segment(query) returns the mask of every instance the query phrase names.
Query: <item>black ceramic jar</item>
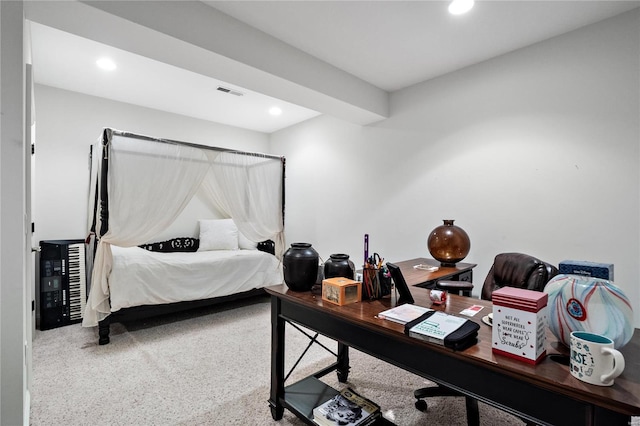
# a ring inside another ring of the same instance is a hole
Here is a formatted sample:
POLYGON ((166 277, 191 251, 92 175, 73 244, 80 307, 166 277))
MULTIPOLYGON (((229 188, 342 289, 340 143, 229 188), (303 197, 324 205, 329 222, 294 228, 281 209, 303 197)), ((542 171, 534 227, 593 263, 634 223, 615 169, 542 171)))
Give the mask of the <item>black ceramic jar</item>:
POLYGON ((318 275, 319 256, 310 243, 292 243, 290 248, 283 254, 283 265, 284 279, 287 286, 294 291, 309 291, 315 283, 318 275))
POLYGON ((349 260, 349 254, 331 254, 329 259, 324 263, 324 278, 341 277, 352 279, 354 278, 355 270, 355 266, 353 262, 349 260))

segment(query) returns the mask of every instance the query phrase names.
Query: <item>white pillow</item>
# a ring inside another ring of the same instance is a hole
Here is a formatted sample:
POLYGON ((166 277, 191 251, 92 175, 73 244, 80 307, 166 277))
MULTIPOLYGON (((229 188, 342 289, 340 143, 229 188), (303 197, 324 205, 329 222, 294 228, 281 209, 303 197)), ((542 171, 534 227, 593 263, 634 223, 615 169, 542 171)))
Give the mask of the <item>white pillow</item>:
POLYGON ((212 220, 199 220, 200 229, 199 238, 200 239, 198 251, 223 250, 238 250, 238 230, 232 219, 216 219, 212 220))
POLYGON ((241 232, 239 230, 238 235, 238 244, 240 249, 251 250, 256 250, 257 248, 258 243, 250 240, 241 232))

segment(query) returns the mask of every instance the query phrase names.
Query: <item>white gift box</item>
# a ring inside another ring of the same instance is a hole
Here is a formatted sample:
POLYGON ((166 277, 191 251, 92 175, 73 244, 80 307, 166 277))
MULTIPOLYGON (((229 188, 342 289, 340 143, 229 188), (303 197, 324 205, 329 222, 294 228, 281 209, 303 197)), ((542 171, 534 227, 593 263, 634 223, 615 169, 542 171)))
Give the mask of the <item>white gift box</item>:
POLYGON ((545 357, 546 350, 547 303, 548 297, 546 293, 510 287, 506 287, 492 292, 493 310, 492 348, 493 352, 533 364, 537 364, 545 357))

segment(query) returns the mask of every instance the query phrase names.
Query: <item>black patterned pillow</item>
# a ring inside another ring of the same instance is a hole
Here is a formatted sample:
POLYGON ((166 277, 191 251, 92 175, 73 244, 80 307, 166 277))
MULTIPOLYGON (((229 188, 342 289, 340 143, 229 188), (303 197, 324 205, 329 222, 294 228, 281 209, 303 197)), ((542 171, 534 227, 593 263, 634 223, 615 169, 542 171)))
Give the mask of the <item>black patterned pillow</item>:
POLYGON ((140 245, 139 247, 149 251, 160 252, 197 252, 199 245, 199 239, 191 237, 178 237, 180 238, 175 238, 165 241, 140 245))

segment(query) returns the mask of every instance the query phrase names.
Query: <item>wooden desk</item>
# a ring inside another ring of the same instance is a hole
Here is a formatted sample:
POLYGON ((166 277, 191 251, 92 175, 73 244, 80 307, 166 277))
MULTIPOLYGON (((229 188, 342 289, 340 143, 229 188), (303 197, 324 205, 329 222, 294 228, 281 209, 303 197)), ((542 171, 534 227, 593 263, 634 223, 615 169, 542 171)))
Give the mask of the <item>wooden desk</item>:
POLYGON ((441 280, 464 281, 473 282, 472 269, 478 265, 467 263, 458 263, 453 267, 442 267, 439 262, 433 259, 421 258, 416 258, 410 260, 394 262, 400 268, 404 278, 409 286, 416 286, 430 289, 435 288, 437 281, 441 280), (439 267, 437 271, 431 272, 423 270, 415 269, 414 266, 419 264, 426 264, 439 267))
MULTIPOLYGON (((602 387, 586 384, 571 376, 568 366, 553 361, 550 355, 567 354, 567 349, 548 331, 547 356, 540 364, 532 365, 495 354, 491 351, 491 328, 483 323, 480 318, 492 309, 491 302, 454 295, 449 297, 446 305, 433 308, 454 314, 473 304, 481 304, 486 308, 471 319, 480 324, 479 343, 463 351, 455 352, 442 346, 411 338, 403 334, 403 325, 377 318, 376 314, 395 305, 392 298, 356 303, 340 307, 323 301, 309 292, 294 292, 282 285, 267 288, 272 303, 272 346, 270 406, 274 420, 281 420, 285 407, 311 425, 310 414, 313 406, 329 398, 330 390, 316 378, 337 370, 339 381, 346 382, 350 368, 348 352, 349 346, 518 416, 545 425, 628 425, 632 416, 640 416, 640 331, 636 330, 632 340, 622 350, 628 365, 612 387, 602 387), (285 387, 284 363, 285 321, 299 324, 338 341, 338 354, 336 363, 308 378, 285 387), (308 390, 315 387, 316 397, 308 390)), ((426 289, 410 287, 417 305, 431 306, 426 289)))

